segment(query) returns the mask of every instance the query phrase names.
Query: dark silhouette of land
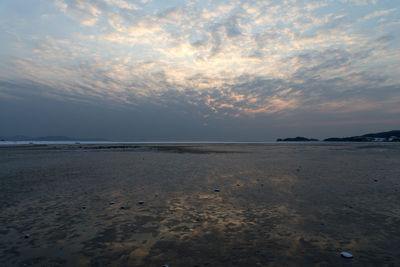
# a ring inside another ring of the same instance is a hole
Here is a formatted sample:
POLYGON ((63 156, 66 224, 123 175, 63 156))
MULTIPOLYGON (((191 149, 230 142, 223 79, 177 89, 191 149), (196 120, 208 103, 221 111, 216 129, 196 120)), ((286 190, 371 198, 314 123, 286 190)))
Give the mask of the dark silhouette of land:
MULTIPOLYGON (((325 139, 322 141, 333 142, 400 142, 400 130, 394 130, 390 131, 377 133, 371 133, 360 136, 344 137, 339 138, 337 137, 333 137, 325 139)), ((289 141, 298 142, 315 141, 319 141, 318 139, 302 137, 298 136, 299 137, 291 138, 287 138, 283 139, 279 138, 275 141, 281 142, 280 141, 288 142, 289 141)))
POLYGON ((400 130, 392 130, 392 131, 376 133, 371 133, 360 136, 356 136, 339 138, 336 137, 330 138, 325 139, 324 141, 348 142, 400 142, 400 130))

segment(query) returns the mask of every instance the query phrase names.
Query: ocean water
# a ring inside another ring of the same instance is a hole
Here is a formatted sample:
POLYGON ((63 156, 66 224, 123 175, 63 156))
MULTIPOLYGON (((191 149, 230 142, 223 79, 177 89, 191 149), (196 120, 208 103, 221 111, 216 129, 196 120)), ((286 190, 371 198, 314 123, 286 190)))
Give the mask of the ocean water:
POLYGON ((287 142, 265 141, 255 142, 247 141, 249 142, 243 141, 244 142, 238 141, 0 141, 0 145, 8 146, 17 145, 62 145, 85 144, 92 144, 90 145, 97 144, 101 145, 114 144, 172 144, 170 145, 177 144, 270 144, 283 143, 281 144, 290 143, 304 144, 309 143, 321 143, 319 142, 287 142))

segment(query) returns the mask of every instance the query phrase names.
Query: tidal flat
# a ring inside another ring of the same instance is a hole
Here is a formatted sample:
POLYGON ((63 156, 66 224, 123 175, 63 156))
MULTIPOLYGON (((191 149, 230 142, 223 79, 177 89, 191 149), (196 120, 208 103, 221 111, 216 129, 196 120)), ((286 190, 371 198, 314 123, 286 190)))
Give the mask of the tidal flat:
POLYGON ((0 266, 268 266, 400 266, 400 144, 349 143, 289 144, 279 144, 95 145, 33 145, 0 147, 0 266), (348 260, 339 255, 343 251, 351 253, 354 257, 348 260))

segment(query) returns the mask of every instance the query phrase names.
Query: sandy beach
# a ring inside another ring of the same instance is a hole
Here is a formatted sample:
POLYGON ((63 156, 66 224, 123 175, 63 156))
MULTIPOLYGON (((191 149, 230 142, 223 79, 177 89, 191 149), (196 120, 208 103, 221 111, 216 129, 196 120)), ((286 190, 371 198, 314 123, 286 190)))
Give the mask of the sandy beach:
POLYGON ((243 144, 183 145, 33 145, 0 147, 0 266, 164 266, 288 266, 400 266, 400 144, 347 143, 337 144, 294 144, 248 145, 243 144), (354 258, 346 259, 339 256, 343 250, 353 254, 354 258))

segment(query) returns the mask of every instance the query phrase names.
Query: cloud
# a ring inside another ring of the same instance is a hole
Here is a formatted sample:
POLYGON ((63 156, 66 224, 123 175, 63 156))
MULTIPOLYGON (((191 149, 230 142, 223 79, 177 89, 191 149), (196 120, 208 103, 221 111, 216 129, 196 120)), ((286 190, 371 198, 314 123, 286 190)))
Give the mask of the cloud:
MULTIPOLYGON (((398 110, 400 81, 397 51, 396 24, 382 29, 370 28, 368 21, 397 12, 395 8, 370 11, 367 16, 355 16, 351 11, 343 9, 335 10, 331 2, 307 2, 285 1, 279 4, 273 1, 227 1, 222 4, 194 2, 160 7, 150 1, 137 2, 100 0, 95 1, 75 0, 55 0, 55 5, 66 15, 78 21, 83 27, 70 28, 77 31, 67 36, 48 33, 24 43, 19 42, 23 56, 16 55, 8 61, 9 65, 0 75, 2 95, 18 97, 24 92, 56 99, 89 103, 101 102, 116 108, 137 109, 147 105, 161 108, 180 107, 182 112, 192 112, 203 118, 237 118, 265 116, 299 117, 301 113, 347 114, 374 111, 385 114, 398 110), (380 106, 387 106, 386 111, 380 106), (36 89, 30 91, 29 86, 36 89)), ((351 5, 369 3, 364 1, 350 1, 351 5)), ((346 6, 349 1, 341 1, 346 6)))
POLYGON ((98 6, 96 1, 80 0, 56 0, 55 5, 64 13, 69 15, 73 18, 79 21, 82 25, 89 26, 94 26, 98 22, 99 18, 103 11, 98 6))
POLYGON ((55 0, 55 6, 59 8, 63 13, 66 13, 67 11, 68 5, 62 0, 55 0))
POLYGON ((157 16, 161 21, 170 23, 179 22, 181 19, 186 18, 187 18, 186 15, 181 8, 175 7, 174 8, 170 8, 161 12, 157 16))
POLYGON ((114 6, 121 9, 137 10, 140 9, 138 6, 132 3, 128 2, 124 0, 103 0, 105 3, 111 6, 114 6))
POLYGON ((377 1, 375 0, 369 0, 371 1, 365 0, 340 0, 340 2, 345 3, 353 4, 359 6, 364 6, 370 4, 368 3, 376 4, 377 1))
POLYGON ((133 11, 140 10, 140 7, 132 3, 128 2, 124 0, 79 0, 55 0, 55 6, 59 8, 61 11, 74 19, 78 21, 83 25, 88 26, 93 26, 97 24, 102 17, 102 15, 105 19, 108 15, 109 7, 118 11, 128 10, 133 11))
POLYGON ((360 20, 367 20, 378 17, 385 16, 386 16, 398 10, 395 8, 391 8, 393 9, 379 10, 375 11, 368 14, 362 17, 360 20))

